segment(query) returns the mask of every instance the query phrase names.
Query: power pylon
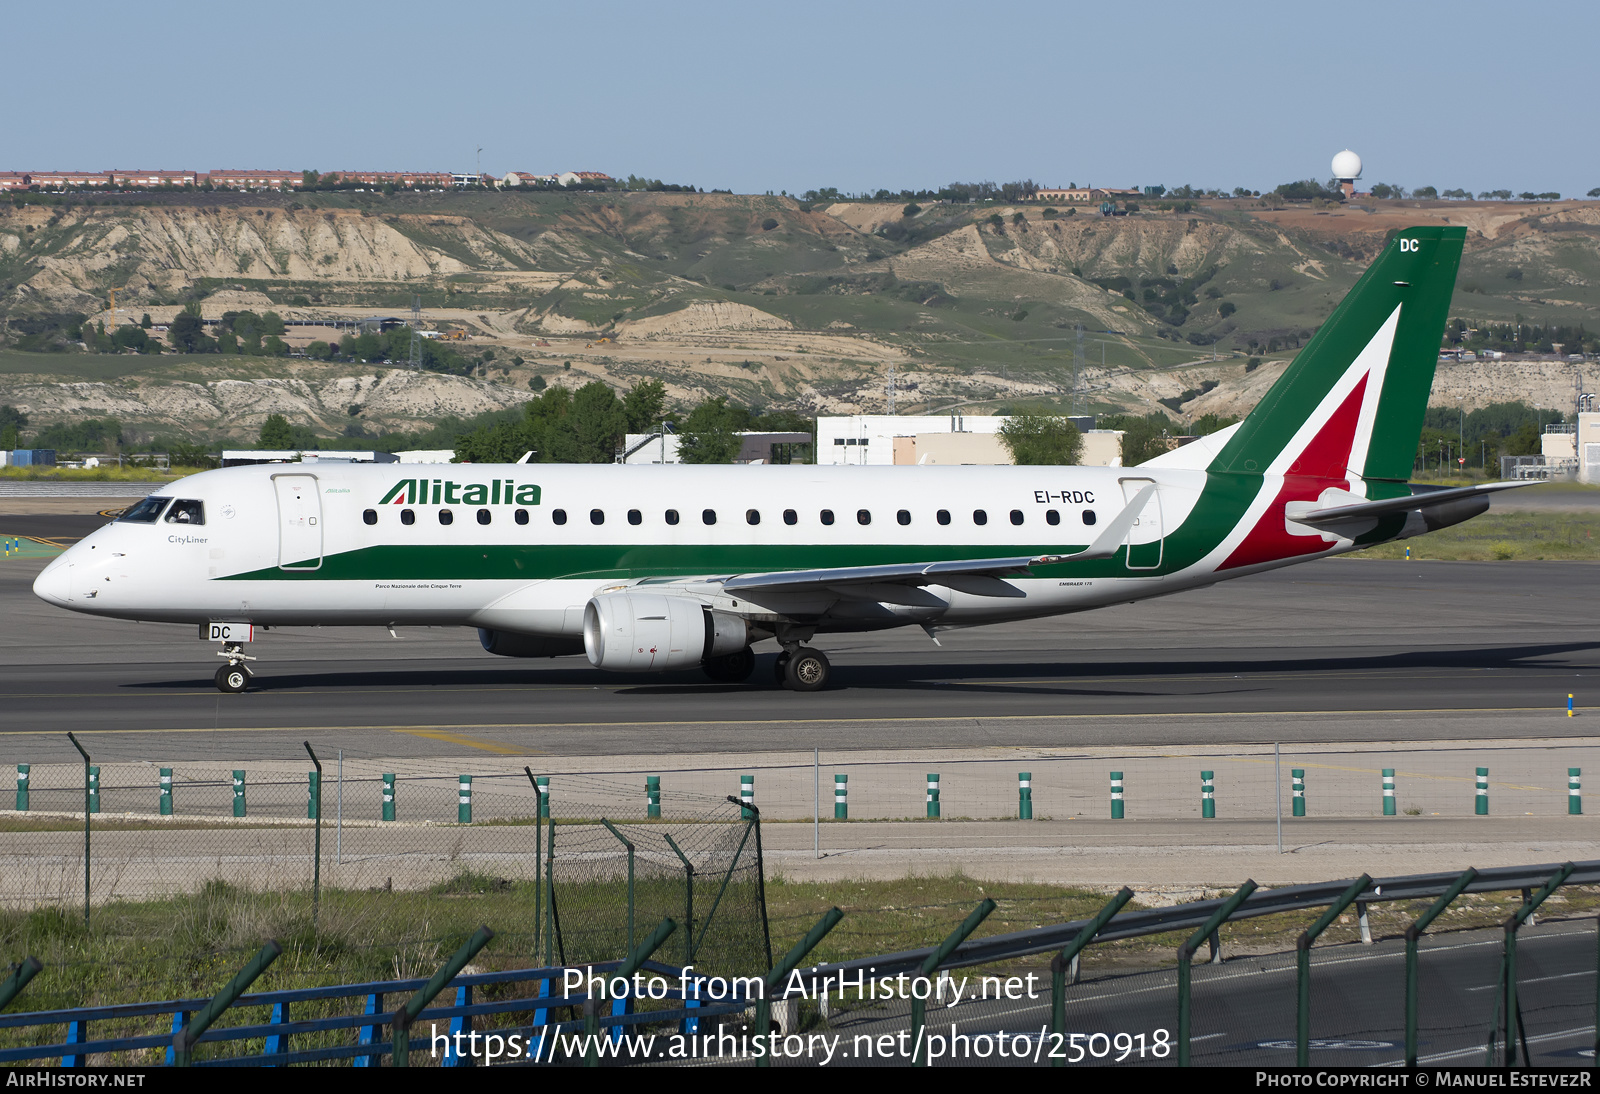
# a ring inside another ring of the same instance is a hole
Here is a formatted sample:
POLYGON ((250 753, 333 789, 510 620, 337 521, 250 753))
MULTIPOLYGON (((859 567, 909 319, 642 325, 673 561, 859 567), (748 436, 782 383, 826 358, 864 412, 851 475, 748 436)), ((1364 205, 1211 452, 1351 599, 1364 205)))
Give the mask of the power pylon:
POLYGON ((420 370, 422 366, 422 351, 420 295, 415 295, 411 313, 411 335, 409 355, 409 368, 420 370))

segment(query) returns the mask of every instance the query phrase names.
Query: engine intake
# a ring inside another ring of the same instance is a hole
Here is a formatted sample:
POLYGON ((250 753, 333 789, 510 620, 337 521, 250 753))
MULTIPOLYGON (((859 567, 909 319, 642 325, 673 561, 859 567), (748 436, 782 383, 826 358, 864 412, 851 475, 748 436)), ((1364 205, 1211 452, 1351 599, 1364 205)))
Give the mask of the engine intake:
POLYGON ((721 612, 685 596, 629 591, 599 594, 591 599, 584 610, 583 632, 584 650, 594 667, 612 671, 662 671, 696 666, 708 658, 734 653, 746 647, 751 640, 747 622, 739 616, 721 612))

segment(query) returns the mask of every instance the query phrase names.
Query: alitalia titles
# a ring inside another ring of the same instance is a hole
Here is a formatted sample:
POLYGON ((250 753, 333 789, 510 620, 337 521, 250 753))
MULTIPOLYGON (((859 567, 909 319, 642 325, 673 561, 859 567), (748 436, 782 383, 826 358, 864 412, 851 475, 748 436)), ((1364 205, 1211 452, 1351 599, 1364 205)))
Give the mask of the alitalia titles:
POLYGON ((519 484, 510 479, 494 479, 487 483, 473 483, 463 484, 452 480, 419 478, 399 480, 384 496, 379 504, 412 505, 447 505, 452 504, 475 505, 540 505, 541 487, 534 484, 519 484))

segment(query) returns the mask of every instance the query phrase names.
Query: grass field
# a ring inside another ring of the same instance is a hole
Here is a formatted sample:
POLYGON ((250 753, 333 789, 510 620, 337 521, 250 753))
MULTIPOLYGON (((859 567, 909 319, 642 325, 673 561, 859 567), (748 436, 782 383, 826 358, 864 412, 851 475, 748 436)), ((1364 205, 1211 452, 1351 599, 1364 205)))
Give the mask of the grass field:
POLYGON ((1496 513, 1491 511, 1464 523, 1404 541, 1381 545, 1347 556, 1353 558, 1405 559, 1408 546, 1411 559, 1497 561, 1600 560, 1600 512, 1496 513))

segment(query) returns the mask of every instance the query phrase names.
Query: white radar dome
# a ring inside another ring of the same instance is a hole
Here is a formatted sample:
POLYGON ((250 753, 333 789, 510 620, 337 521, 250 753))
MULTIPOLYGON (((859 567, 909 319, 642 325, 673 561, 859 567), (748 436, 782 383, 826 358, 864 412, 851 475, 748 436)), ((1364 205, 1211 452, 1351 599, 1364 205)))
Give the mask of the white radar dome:
POLYGON ((1337 154, 1332 161, 1332 172, 1334 177, 1340 179, 1355 179, 1360 177, 1362 169, 1362 161, 1356 153, 1347 149, 1337 154))

